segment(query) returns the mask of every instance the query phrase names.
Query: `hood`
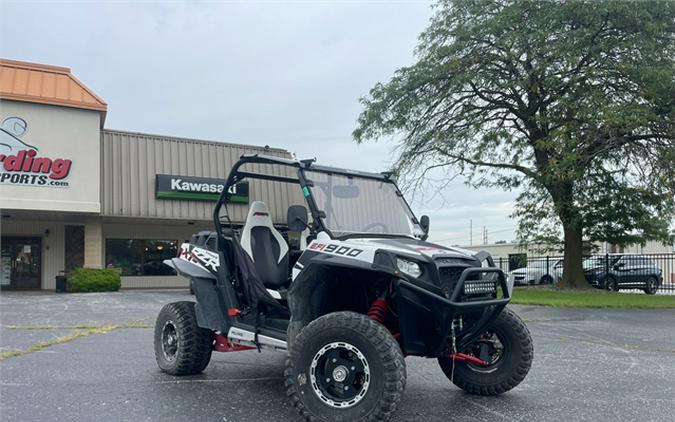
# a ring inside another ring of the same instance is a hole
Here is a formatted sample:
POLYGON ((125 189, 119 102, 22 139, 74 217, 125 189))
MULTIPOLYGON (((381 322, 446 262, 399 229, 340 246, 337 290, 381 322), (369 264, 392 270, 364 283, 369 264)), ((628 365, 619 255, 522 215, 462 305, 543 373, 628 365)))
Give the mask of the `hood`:
POLYGON ((423 255, 432 258, 446 257, 467 258, 472 258, 478 252, 461 248, 443 246, 413 238, 402 237, 400 238, 353 238, 346 241, 347 243, 365 245, 390 250, 423 255))

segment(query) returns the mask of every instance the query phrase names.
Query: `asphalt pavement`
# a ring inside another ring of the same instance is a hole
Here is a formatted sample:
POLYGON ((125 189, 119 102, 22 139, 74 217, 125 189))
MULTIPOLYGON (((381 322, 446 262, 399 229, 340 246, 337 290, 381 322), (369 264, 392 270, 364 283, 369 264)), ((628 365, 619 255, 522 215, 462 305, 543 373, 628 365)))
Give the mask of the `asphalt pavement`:
MULTIPOLYGON (((48 293, 3 292, 0 296, 0 351, 23 350, 41 341, 51 341, 89 327, 116 324, 116 329, 87 336, 0 361, 0 421, 301 421, 287 401, 282 376, 285 354, 275 352, 258 352, 215 353, 207 370, 198 376, 174 377, 161 373, 154 360, 151 325, 161 306, 172 301, 193 299, 186 291, 126 291, 116 293, 59 295, 48 293)), ((407 358, 408 384, 393 421, 556 421, 560 420, 619 421, 655 421, 674 420, 675 408, 675 310, 566 309, 531 306, 511 306, 528 324, 535 343, 535 357, 531 371, 525 381, 514 390, 499 397, 475 397, 462 392, 445 378, 434 359, 407 358)))

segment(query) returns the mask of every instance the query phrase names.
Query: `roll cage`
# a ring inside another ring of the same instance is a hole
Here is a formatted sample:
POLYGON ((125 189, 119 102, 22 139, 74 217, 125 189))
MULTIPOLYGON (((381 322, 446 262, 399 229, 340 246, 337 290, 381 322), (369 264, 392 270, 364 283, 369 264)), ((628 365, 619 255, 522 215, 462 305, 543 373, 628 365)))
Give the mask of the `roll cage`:
MULTIPOLYGON (((313 185, 313 181, 307 178, 305 174, 306 170, 346 176, 365 178, 390 183, 396 187, 396 191, 400 194, 398 187, 392 178, 390 173, 374 173, 323 166, 314 164, 316 159, 294 160, 271 156, 255 154, 245 154, 235 163, 230 172, 224 187, 214 208, 213 219, 217 233, 223 233, 223 224, 220 213, 223 206, 225 206, 225 215, 231 227, 227 210, 227 202, 230 188, 246 179, 255 179, 294 184, 299 184, 312 216, 312 225, 311 229, 315 232, 325 231, 331 238, 347 238, 355 235, 348 235, 336 237, 326 225, 323 220, 326 216, 324 211, 319 209, 310 189, 313 185), (284 166, 293 168, 297 170, 297 178, 245 171, 239 169, 246 164, 267 164, 284 166)), ((364 237, 398 237, 401 235, 394 235, 365 233, 358 235, 364 237)), ((413 223, 420 224, 402 193, 401 198, 413 217, 413 223)))

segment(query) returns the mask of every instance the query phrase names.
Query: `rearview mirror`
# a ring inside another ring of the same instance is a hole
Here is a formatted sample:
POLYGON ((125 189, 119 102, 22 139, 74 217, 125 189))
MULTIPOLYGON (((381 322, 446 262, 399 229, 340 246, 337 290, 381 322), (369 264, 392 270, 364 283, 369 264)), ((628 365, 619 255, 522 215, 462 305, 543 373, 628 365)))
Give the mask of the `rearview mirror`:
POLYGON ((333 196, 340 198, 355 198, 359 196, 360 192, 358 186, 354 185, 337 185, 333 187, 333 196))
POLYGON ((308 222, 307 209, 302 205, 293 205, 288 208, 287 217, 287 223, 289 231, 300 232, 304 231, 308 226, 308 222))
POLYGON ((424 235, 421 240, 425 240, 429 237, 428 236, 430 225, 430 220, 428 216, 427 215, 423 215, 420 219, 420 225, 423 231, 424 231, 424 235))

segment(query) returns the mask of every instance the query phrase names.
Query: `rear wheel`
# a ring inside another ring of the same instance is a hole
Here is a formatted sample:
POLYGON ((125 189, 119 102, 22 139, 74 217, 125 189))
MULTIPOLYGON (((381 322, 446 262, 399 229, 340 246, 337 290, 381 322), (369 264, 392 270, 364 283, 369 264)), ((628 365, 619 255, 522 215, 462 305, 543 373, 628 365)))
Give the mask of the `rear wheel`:
POLYGON ((646 282, 645 288, 644 291, 646 294, 652 295, 656 293, 658 289, 658 280, 654 277, 650 277, 646 282))
POLYGON ((190 375, 202 372, 209 363, 213 347, 212 331, 198 327, 194 308, 195 302, 176 302, 165 305, 160 312, 155 325, 154 338, 154 345, 156 361, 161 370, 173 375, 190 375))
POLYGON ((296 408, 306 421, 384 421, 391 415, 400 399, 406 380, 405 365, 401 351, 397 343, 386 329, 366 316, 351 312, 337 312, 320 317, 304 328, 293 343, 290 350, 285 373, 287 393, 296 408))
POLYGON ((516 314, 505 308, 496 319, 487 327, 485 332, 463 352, 480 358, 489 364, 485 366, 479 366, 465 362, 455 361, 453 366, 453 360, 447 357, 438 358, 441 368, 444 373, 454 384, 468 393, 487 396, 501 394, 512 389, 523 381, 530 369, 533 357, 533 345, 529 330, 516 314))

